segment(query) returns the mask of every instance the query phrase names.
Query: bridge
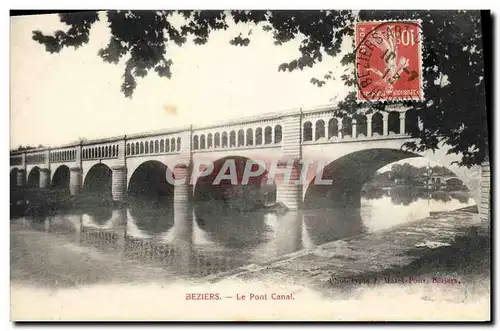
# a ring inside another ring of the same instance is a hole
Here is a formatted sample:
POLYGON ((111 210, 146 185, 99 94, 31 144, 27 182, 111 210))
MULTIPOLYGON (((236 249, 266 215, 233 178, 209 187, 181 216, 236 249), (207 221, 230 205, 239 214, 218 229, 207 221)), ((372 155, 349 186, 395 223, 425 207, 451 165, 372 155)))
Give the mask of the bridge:
POLYGON ((299 178, 304 161, 321 165, 322 178, 333 180, 331 185, 316 185, 315 179, 319 172, 310 176, 299 186, 288 182, 276 182, 276 199, 292 210, 307 206, 335 203, 359 203, 362 185, 369 180, 376 170, 390 163, 412 157, 424 157, 450 169, 466 185, 480 206, 480 167, 464 168, 452 163, 461 157, 454 154, 447 155, 448 147, 444 145, 436 151, 428 151, 421 153, 408 152, 400 149, 404 142, 415 140, 406 133, 412 128, 423 128, 420 120, 405 108, 395 107, 383 112, 378 111, 370 113, 362 109, 352 116, 340 116, 338 110, 331 106, 322 106, 310 109, 297 109, 230 121, 208 126, 193 126, 71 143, 66 145, 11 153, 10 158, 11 185, 20 187, 31 185, 43 188, 60 187, 67 188, 71 196, 76 196, 84 189, 100 190, 109 194, 113 201, 122 202, 127 196, 141 194, 150 190, 162 191, 166 195, 171 195, 174 202, 187 202, 203 195, 201 188, 205 182, 198 170, 194 171, 193 165, 209 161, 217 165, 228 159, 249 160, 264 160, 278 163, 279 171, 292 162, 293 169, 292 178, 299 178), (174 178, 192 178, 184 184, 170 187, 165 180, 166 173, 171 173, 174 178))

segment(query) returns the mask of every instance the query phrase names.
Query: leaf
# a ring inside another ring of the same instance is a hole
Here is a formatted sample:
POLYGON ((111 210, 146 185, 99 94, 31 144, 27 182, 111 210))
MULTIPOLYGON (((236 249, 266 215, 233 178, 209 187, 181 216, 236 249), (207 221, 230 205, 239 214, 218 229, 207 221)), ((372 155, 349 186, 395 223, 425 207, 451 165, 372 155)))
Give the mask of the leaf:
MULTIPOLYGON (((488 42, 483 42, 481 12, 472 10, 462 11, 443 10, 439 11, 413 10, 397 11, 381 11, 363 10, 356 12, 346 10, 296 11, 279 10, 275 11, 245 10, 178 11, 185 21, 179 26, 170 22, 174 11, 111 11, 105 12, 111 34, 108 44, 97 53, 104 61, 116 64, 124 57, 128 58, 123 76, 122 91, 126 97, 131 97, 137 85, 136 78, 145 76, 152 70, 161 77, 171 78, 171 61, 166 50, 173 44, 180 46, 188 42, 198 45, 206 44, 213 32, 228 29, 228 18, 232 18, 235 24, 260 25, 263 31, 271 33, 274 45, 281 45, 300 37, 299 56, 294 59, 285 59, 278 67, 279 72, 292 71, 312 67, 323 60, 324 56, 335 57, 340 56, 343 42, 351 42, 354 33, 353 24, 356 20, 396 20, 421 19, 423 23, 421 27, 423 37, 422 69, 425 100, 399 103, 419 116, 424 126, 424 130, 411 130, 412 137, 420 139, 417 144, 405 146, 419 152, 436 149, 442 141, 451 147, 450 152, 462 155, 459 164, 467 166, 481 163, 489 154, 487 125, 485 80, 483 50, 483 44, 489 46, 488 42), (437 86, 433 82, 445 75, 450 84, 437 86)), ((91 28, 99 19, 98 11, 59 14, 60 21, 68 27, 47 35, 38 30, 33 31, 32 39, 43 46, 48 53, 57 53, 66 47, 80 48, 89 42, 91 28)), ((346 68, 340 77, 346 86, 353 87, 356 83, 352 64, 356 59, 353 51, 341 55, 340 63, 346 68)), ((343 112, 350 113, 359 109, 354 92, 350 92, 338 105, 343 112)), ((249 45, 250 39, 241 35, 229 40, 230 44, 241 47, 249 45)), ((320 87, 324 85, 326 80, 335 79, 333 71, 329 71, 322 79, 312 78, 311 83, 320 87)), ((376 103, 370 109, 381 109, 385 107, 382 103, 376 103)))

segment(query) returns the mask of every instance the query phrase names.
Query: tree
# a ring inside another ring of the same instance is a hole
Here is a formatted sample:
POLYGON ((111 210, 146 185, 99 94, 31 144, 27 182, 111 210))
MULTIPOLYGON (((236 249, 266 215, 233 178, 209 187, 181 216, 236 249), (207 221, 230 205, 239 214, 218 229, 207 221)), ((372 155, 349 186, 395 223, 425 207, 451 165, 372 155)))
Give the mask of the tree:
MULTIPOLYGON (((278 66, 279 71, 292 71, 314 66, 328 56, 339 56, 343 40, 353 40, 354 24, 357 20, 398 20, 421 19, 423 36, 423 74, 425 100, 401 103, 422 120, 423 129, 413 128, 409 132, 413 138, 419 138, 417 143, 406 143, 403 147, 408 150, 421 152, 430 149, 436 150, 441 142, 451 146, 449 153, 463 154, 459 165, 471 166, 482 163, 488 155, 488 143, 484 70, 483 65, 483 43, 481 29, 481 14, 477 11, 370 11, 325 10, 319 11, 110 11, 105 14, 111 31, 110 43, 98 53, 104 61, 117 64, 121 58, 127 58, 121 89, 126 97, 131 97, 136 86, 136 77, 144 77, 152 70, 162 77, 171 77, 170 67, 174 63, 168 57, 168 45, 171 41, 180 46, 189 41, 201 45, 208 41, 211 32, 228 28, 228 20, 232 20, 237 24, 254 24, 272 34, 276 45, 280 45, 300 36, 304 38, 299 47, 300 56, 278 66), (185 19, 180 27, 173 25, 171 19, 177 12, 185 19)), ((91 26, 99 20, 98 12, 60 13, 60 20, 68 25, 68 31, 57 31, 52 35, 45 35, 39 31, 33 31, 33 39, 45 46, 47 51, 53 53, 70 46, 77 48, 88 42, 91 26)), ((338 104, 342 115, 354 113, 360 106, 355 99, 354 64, 354 46, 353 51, 343 57, 341 62, 346 67, 341 77, 347 86, 353 87, 353 92, 338 104)), ((320 87, 337 77, 330 71, 320 78, 312 77, 310 82, 320 87)), ((251 36, 239 34, 228 42, 236 46, 249 46, 251 36)), ((385 103, 371 104, 370 111, 385 109, 385 103)))
POLYGON ((42 145, 38 145, 38 147, 34 146, 30 146, 28 145, 24 146, 20 145, 17 149, 14 149, 10 151, 11 153, 14 152, 26 151, 45 147, 42 145))

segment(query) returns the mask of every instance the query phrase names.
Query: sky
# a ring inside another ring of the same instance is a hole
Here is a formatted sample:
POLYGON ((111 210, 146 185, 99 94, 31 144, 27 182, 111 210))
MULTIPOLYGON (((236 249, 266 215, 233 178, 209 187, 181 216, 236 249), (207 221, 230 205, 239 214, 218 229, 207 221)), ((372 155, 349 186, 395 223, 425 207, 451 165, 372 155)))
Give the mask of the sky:
MULTIPOLYGON (((31 39, 33 30, 39 30, 47 34, 67 27, 53 14, 17 17, 11 17, 11 53, 10 148, 16 148, 20 145, 37 145, 54 146, 71 142, 83 138, 90 139, 184 126, 210 124, 226 120, 301 107, 307 108, 332 103, 332 97, 340 99, 349 91, 339 79, 345 68, 340 65, 340 57, 327 59, 313 67, 295 72, 277 72, 279 64, 297 58, 300 40, 295 40, 281 46, 274 45, 271 35, 254 26, 232 24, 228 30, 213 32, 207 44, 201 46, 187 43, 183 47, 169 46, 168 51, 173 62, 171 79, 157 77, 154 71, 139 81, 132 99, 126 98, 120 90, 124 66, 122 61, 119 65, 105 63, 97 54, 98 50, 106 46, 110 35, 105 19, 94 25, 91 31, 89 43, 79 49, 67 48, 56 54, 47 53, 44 47, 31 39), (248 47, 236 47, 229 44, 229 40, 241 32, 246 33, 252 28, 251 42, 248 47), (331 69, 337 78, 320 88, 310 83, 311 77, 320 77, 331 69), (176 106, 178 114, 173 115, 165 110, 165 106, 176 106)), ((345 42, 343 50, 348 50, 350 42, 345 42)))
MULTIPOLYGON (((104 62, 96 53, 109 42, 110 33, 103 11, 100 21, 92 27, 89 43, 77 49, 67 48, 56 54, 46 52, 45 47, 32 40, 32 30, 40 30, 45 34, 50 34, 59 29, 63 30, 67 28, 55 14, 11 17, 10 149, 16 148, 21 145, 34 145, 55 146, 76 141, 81 138, 91 139, 172 128, 188 125, 202 125, 220 122, 226 120, 301 107, 305 108, 329 104, 342 99, 349 91, 340 78, 345 69, 340 63, 341 55, 351 49, 352 42, 347 39, 338 58, 325 57, 323 62, 302 71, 278 72, 278 64, 298 58, 300 39, 278 46, 274 45, 272 36, 254 25, 234 25, 231 21, 229 30, 213 32, 207 44, 201 46, 187 43, 181 47, 169 44, 168 53, 173 62, 171 79, 158 77, 154 72, 139 80, 132 99, 126 98, 120 90, 124 66, 123 61, 116 65, 104 62), (250 46, 236 47, 229 44, 229 40, 240 33, 246 34, 252 29, 250 46), (336 78, 320 88, 310 83, 311 77, 320 77, 331 70, 336 78), (172 106, 177 109, 177 116, 164 109, 172 106)), ((409 162, 417 166, 428 166, 428 161, 421 158, 405 159, 397 163, 409 162)), ((392 164, 378 170, 379 172, 390 170, 392 164)))

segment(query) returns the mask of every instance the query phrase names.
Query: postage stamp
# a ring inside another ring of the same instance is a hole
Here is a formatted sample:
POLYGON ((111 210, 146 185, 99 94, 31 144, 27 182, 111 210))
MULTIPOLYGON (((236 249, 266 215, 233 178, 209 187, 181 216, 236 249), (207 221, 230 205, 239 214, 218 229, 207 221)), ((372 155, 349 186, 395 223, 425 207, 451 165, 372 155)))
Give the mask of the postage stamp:
POLYGON ((407 21, 382 21, 358 22, 355 27, 355 55, 357 96, 358 102, 379 102, 413 100, 423 100, 422 61, 422 42, 421 25, 419 20, 409 20, 407 21))

